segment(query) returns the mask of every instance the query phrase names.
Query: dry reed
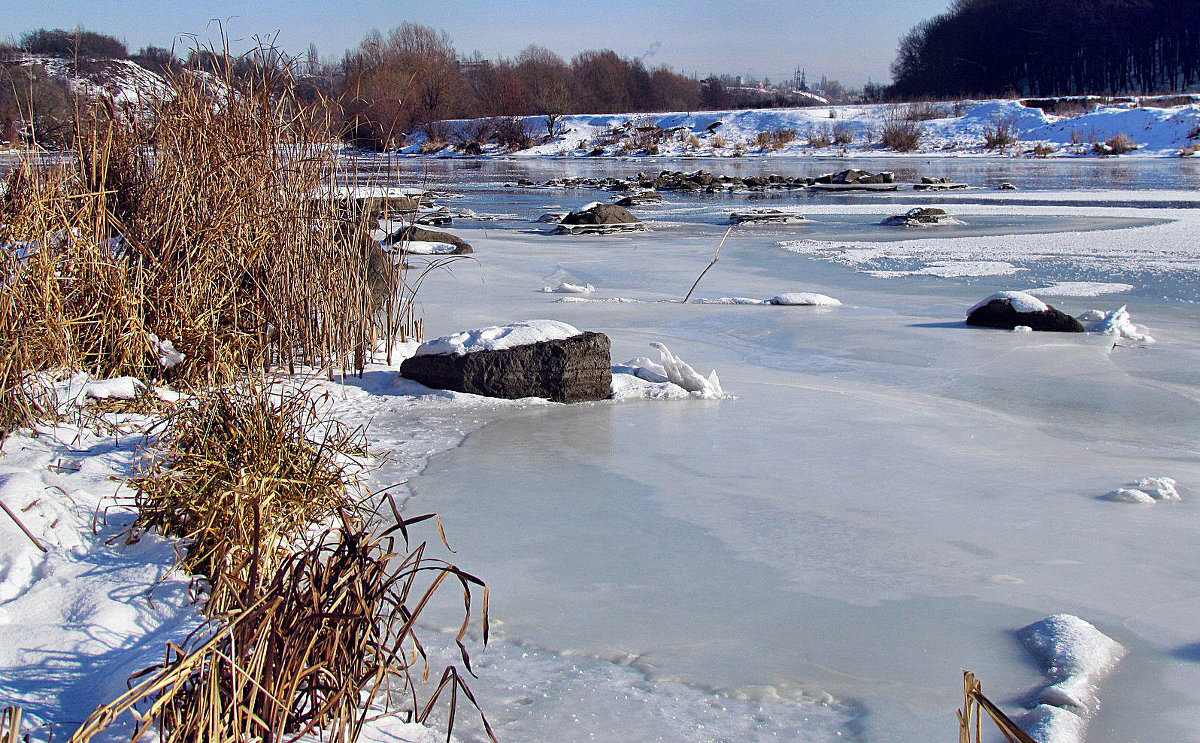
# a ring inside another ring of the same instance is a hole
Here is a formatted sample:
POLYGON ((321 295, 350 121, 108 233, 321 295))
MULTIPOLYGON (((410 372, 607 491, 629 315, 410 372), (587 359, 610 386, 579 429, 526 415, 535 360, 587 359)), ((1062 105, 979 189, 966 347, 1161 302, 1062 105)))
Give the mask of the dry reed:
POLYGON ((230 73, 221 81, 184 71, 171 79, 172 97, 144 102, 141 115, 131 116, 100 105, 77 123, 71 157, 50 167, 27 159, 15 167, 0 204, 0 336, 0 431, 44 415, 21 384, 29 371, 85 370, 102 377, 127 374, 143 379, 165 378, 189 386, 221 384, 254 370, 299 364, 360 369, 382 333, 389 348, 411 318, 411 294, 403 292, 403 272, 381 257, 366 215, 346 217, 345 198, 338 198, 339 167, 320 121, 272 79, 240 83, 230 73), (187 359, 168 370, 150 336, 171 340, 187 359))
POLYGON ((981 685, 971 671, 964 671, 964 707, 957 712, 960 731, 960 743, 983 743, 981 725, 982 713, 986 712, 1007 743, 1038 743, 991 701, 981 693, 981 685))
POLYGON ((207 577, 211 590, 206 609, 212 614, 250 603, 259 592, 257 582, 269 580, 291 547, 312 525, 353 518, 359 509, 349 483, 365 449, 361 431, 350 431, 318 414, 317 402, 306 390, 293 388, 273 392, 261 383, 248 380, 229 388, 217 390, 183 404, 170 418, 154 455, 130 482, 136 493, 133 501, 138 513, 134 531, 152 530, 182 539, 187 546, 182 565, 187 572, 207 577))
MULTIPOLYGON (((444 692, 450 692, 447 740, 452 732, 459 691, 478 709, 470 689, 455 665, 446 667, 425 699, 430 664, 414 626, 436 593, 448 581, 461 587, 465 615, 456 639, 465 671, 470 672, 470 660, 463 639, 471 625, 473 590, 483 590, 481 626, 487 641, 487 592, 481 581, 451 565, 424 556, 425 543, 408 550, 408 527, 431 517, 422 516, 398 522, 380 537, 371 538, 359 529, 345 528, 326 533, 282 561, 252 603, 229 614, 223 623, 199 628, 182 647, 169 646, 165 661, 130 680, 144 679, 122 697, 96 710, 68 742, 85 743, 129 710, 141 722, 134 738, 156 725, 165 743, 297 740, 310 734, 327 741, 353 742, 372 714, 400 714, 405 721, 425 722, 444 692), (402 536, 406 550, 397 549, 396 532, 402 536)), ((485 717, 484 728, 495 739, 485 717)))

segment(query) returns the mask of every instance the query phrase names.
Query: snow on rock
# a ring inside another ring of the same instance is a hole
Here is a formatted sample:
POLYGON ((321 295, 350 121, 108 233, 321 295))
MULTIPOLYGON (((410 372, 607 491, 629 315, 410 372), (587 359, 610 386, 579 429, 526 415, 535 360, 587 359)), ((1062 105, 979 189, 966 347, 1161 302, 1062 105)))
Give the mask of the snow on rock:
POLYGON ((418 347, 413 356, 436 355, 460 355, 485 350, 500 350, 552 340, 561 340, 580 335, 581 331, 566 323, 550 320, 529 320, 502 326, 494 326, 464 331, 425 342, 418 347))
POLYGON ((696 396, 706 398, 720 398, 725 396, 715 370, 711 372, 707 378, 702 376, 683 360, 677 357, 663 344, 659 342, 652 342, 651 347, 659 351, 665 374, 670 381, 696 396))
POLYGON ((1040 743, 1083 743, 1087 720, 1100 708, 1096 691, 1099 681, 1112 670, 1126 652, 1125 648, 1079 617, 1067 614, 1056 614, 1017 630, 1017 638, 1044 667, 1050 682, 1035 694, 1039 705, 1027 717, 1025 727, 1040 743))
POLYGON ((1109 335, 1149 344, 1155 343, 1155 339, 1149 335, 1145 327, 1132 322, 1130 314, 1127 309, 1127 305, 1123 305, 1117 309, 1111 312, 1092 309, 1086 311, 1077 318, 1091 332, 1109 335))
POLYGON ((1011 332, 1016 333, 1032 333, 1034 332, 1032 327, 1025 325, 1018 325, 1013 327, 1011 332))
POLYGON ((591 284, 577 284, 563 281, 554 286, 545 286, 541 291, 544 293, 585 294, 590 294, 596 292, 596 287, 591 284))
POLYGON ((1023 291, 1002 291, 991 295, 977 303, 968 310, 968 314, 986 305, 995 300, 1007 300, 1014 311, 1026 313, 1041 312, 1048 310, 1048 305, 1033 295, 1023 291))
POLYGON ((454 253, 458 247, 448 243, 427 241, 409 240, 398 244, 402 252, 414 255, 442 255, 454 253))

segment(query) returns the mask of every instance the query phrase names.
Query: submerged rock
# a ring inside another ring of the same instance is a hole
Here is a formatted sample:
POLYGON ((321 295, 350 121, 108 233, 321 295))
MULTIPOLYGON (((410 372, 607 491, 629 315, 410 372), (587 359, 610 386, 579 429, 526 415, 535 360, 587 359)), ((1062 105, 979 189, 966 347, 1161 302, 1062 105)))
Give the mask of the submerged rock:
POLYGON ((480 350, 461 354, 427 354, 414 356, 401 363, 400 374, 430 387, 508 399, 539 397, 565 403, 605 399, 612 394, 610 342, 606 334, 583 332, 564 339, 548 340, 493 350, 480 350))
POLYGON ((1075 318, 1057 309, 1026 293, 1013 291, 994 294, 971 308, 966 319, 967 325, 1011 330, 1019 326, 1026 326, 1035 331, 1064 332, 1086 332, 1086 328, 1075 318))
POLYGON ((962 224, 942 209, 933 207, 917 207, 910 210, 903 215, 896 215, 885 218, 881 224, 888 226, 913 226, 947 224, 962 224))
POLYGON ((744 212, 735 212, 730 214, 729 221, 732 224, 755 223, 778 224, 794 224, 806 222, 805 216, 798 213, 772 209, 757 209, 744 212))

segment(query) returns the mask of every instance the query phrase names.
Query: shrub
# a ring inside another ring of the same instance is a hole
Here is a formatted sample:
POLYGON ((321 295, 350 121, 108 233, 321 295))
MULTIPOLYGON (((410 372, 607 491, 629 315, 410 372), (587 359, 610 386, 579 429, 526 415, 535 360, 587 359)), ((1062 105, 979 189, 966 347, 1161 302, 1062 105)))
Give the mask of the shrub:
POLYGON ((519 116, 509 116, 505 117, 496 117, 489 120, 497 142, 500 146, 512 151, 527 149, 534 144, 533 132, 527 119, 519 116))
POLYGON ((756 148, 761 149, 779 150, 796 139, 797 133, 795 129, 791 128, 779 128, 771 131, 760 132, 755 136, 754 144, 756 148))
POLYGON ((1054 147, 1048 143, 1044 142, 1039 142, 1032 148, 1031 153, 1036 157, 1043 158, 1047 157, 1055 151, 1054 147))
POLYGON ((809 130, 807 138, 807 142, 808 146, 815 148, 829 147, 832 142, 830 129, 827 125, 819 128, 814 127, 809 130))
POLYGON ((1180 157, 1190 157, 1196 154, 1197 151, 1200 151, 1200 145, 1196 144, 1186 146, 1181 149, 1179 153, 1180 157))
POLYGON ((835 124, 832 130, 833 142, 839 145, 846 145, 851 143, 853 139, 853 127, 847 122, 840 122, 835 124))
POLYGON ((929 120, 937 119, 945 117, 946 113, 944 109, 941 105, 931 101, 920 101, 909 104, 905 110, 904 117, 908 122, 919 122, 929 120))
POLYGON ((1002 150, 1006 147, 1017 143, 1018 139, 1017 132, 1017 119, 1014 114, 1002 117, 996 117, 991 124, 984 127, 983 133, 985 144, 988 150, 997 149, 1002 150))
POLYGON ((921 124, 917 121, 910 118, 905 111, 893 107, 893 108, 885 112, 881 135, 881 143, 884 147, 900 152, 914 151, 918 148, 923 131, 921 124))
POLYGON ((30 54, 43 55, 66 59, 73 58, 107 58, 124 59, 128 54, 125 44, 111 36, 81 29, 69 31, 61 29, 50 30, 43 28, 25 33, 19 41, 20 48, 30 54))
POLYGON ((714 135, 709 141, 711 145, 714 149, 720 149, 726 147, 727 143, 723 136, 719 135, 714 135))
POLYGON ((1120 132, 1104 142, 1093 145, 1093 153, 1101 155, 1119 155, 1138 150, 1138 146, 1126 133, 1120 132))
POLYGON ((1197 124, 1190 130, 1187 136, 1188 139, 1195 139, 1200 138, 1200 124, 1197 124))

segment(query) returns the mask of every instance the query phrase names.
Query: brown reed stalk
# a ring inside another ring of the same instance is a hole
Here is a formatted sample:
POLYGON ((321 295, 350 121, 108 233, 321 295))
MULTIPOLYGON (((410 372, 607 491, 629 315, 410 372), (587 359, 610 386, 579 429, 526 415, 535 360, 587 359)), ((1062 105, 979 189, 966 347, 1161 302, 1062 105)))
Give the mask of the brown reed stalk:
POLYGON ((983 743, 981 724, 982 715, 985 711, 1007 743, 1038 743, 981 692, 981 685, 972 672, 964 670, 964 706, 958 713, 960 743, 983 743))
MULTIPOLYGON (((180 647, 170 645, 164 662, 140 673, 132 681, 143 679, 124 696, 96 710, 71 738, 69 743, 85 743, 129 710, 140 720, 134 740, 154 725, 166 743, 203 740, 218 743, 252 740, 293 741, 311 734, 328 741, 354 741, 371 714, 399 714, 406 721, 425 722, 444 691, 451 693, 447 740, 452 732, 459 691, 478 709, 473 695, 456 666, 448 666, 427 699, 421 699, 428 661, 415 631, 416 622, 435 594, 450 581, 459 585, 464 603, 464 617, 457 640, 464 668, 470 671, 470 658, 463 641, 471 622, 473 590, 483 590, 483 638, 487 638, 487 593, 482 581, 450 564, 424 556, 425 544, 408 548, 408 528, 431 517, 421 516, 401 520, 379 537, 370 537, 360 528, 345 527, 326 533, 284 559, 253 601, 230 612, 221 622, 200 628, 180 647), (398 548, 398 532, 406 549, 398 548)), ((480 712, 486 731, 495 740, 487 720, 480 712)))
POLYGON ((196 387, 225 383, 252 371, 303 364, 360 370, 381 336, 390 346, 413 302, 398 295, 404 275, 370 238, 367 222, 347 218, 336 191, 342 177, 336 153, 314 115, 274 78, 243 82, 185 71, 171 78, 171 96, 145 102, 137 115, 100 105, 78 119, 69 159, 52 167, 27 158, 13 170, 0 206, 0 347, 22 346, 21 355, 0 360, 0 431, 37 413, 19 394, 22 373, 82 369, 100 376, 126 374, 196 387), (161 365, 150 334, 172 341, 187 359, 169 370, 161 365))

